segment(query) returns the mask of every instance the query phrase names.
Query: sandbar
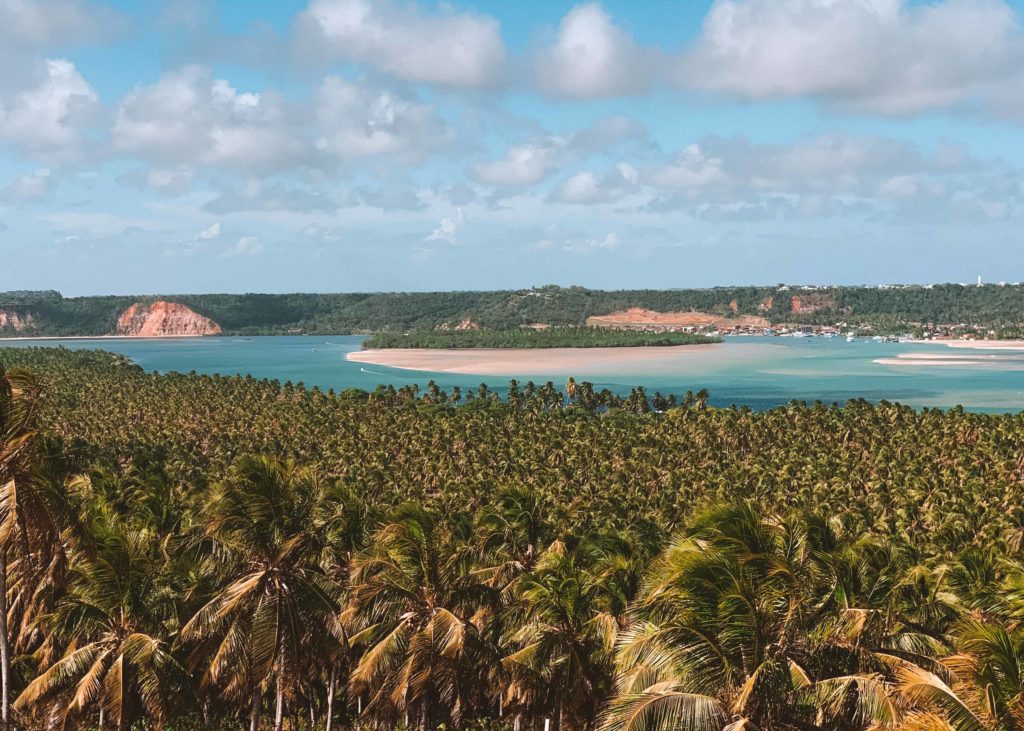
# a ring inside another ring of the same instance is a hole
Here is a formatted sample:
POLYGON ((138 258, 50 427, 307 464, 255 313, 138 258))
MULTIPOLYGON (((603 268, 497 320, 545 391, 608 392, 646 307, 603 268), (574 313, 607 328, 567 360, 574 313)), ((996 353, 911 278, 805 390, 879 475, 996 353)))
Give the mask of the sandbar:
POLYGON ((348 360, 361 363, 411 370, 458 374, 510 376, 524 374, 598 374, 622 370, 626 366, 632 372, 661 371, 677 362, 690 364, 718 357, 722 344, 697 344, 677 346, 589 348, 429 349, 385 349, 356 351, 346 355, 348 360))
POLYGON ((937 345, 940 344, 951 348, 985 350, 1012 350, 1017 351, 1024 350, 1024 340, 915 340, 916 343, 937 345))

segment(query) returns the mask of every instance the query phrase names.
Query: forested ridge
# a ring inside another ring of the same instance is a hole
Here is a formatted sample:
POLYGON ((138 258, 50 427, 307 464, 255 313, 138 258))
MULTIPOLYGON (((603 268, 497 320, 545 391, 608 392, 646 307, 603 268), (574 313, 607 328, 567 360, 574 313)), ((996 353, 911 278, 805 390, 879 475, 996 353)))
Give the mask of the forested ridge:
MULTIPOLYGON (((773 323, 826 324, 841 322, 872 325, 882 329, 905 328, 914 324, 968 324, 1016 336, 1024 324, 1024 285, 969 286, 948 284, 931 286, 871 287, 725 287, 704 289, 599 291, 578 287, 565 288, 550 286, 511 291, 471 292, 308 294, 231 294, 65 297, 56 292, 0 292, 0 308, 33 321, 20 335, 101 335, 113 332, 117 316, 132 304, 166 300, 183 304, 218 323, 226 334, 278 334, 289 333, 342 334, 387 331, 429 330, 469 321, 485 329, 510 329, 537 323, 580 327, 591 317, 636 307, 663 312, 698 311, 728 317, 743 315, 763 316, 773 323)), ((2 331, 13 335, 13 325, 2 331)))
POLYGON ((23 348, 0 350, 0 572, 6 580, 9 718, 21 728, 327 729, 350 728, 578 729, 1008 731, 1024 724, 1024 414, 989 415, 853 401, 840 406, 798 403, 765 412, 710 408, 702 391, 669 405, 638 389, 625 399, 594 392, 590 384, 511 384, 506 399, 483 387, 471 394, 445 392, 435 386, 336 393, 251 378, 146 373, 119 356, 93 351, 23 348))

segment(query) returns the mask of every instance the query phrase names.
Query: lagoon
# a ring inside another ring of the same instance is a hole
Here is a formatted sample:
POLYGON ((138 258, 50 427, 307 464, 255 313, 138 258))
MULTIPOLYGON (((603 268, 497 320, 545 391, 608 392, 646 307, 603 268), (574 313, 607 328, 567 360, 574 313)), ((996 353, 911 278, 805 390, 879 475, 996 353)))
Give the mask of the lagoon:
POLYGON ((348 354, 361 349, 362 336, 306 336, 238 337, 227 336, 202 338, 9 340, 0 342, 0 346, 37 346, 103 349, 125 355, 147 370, 250 375, 337 390, 356 388, 371 390, 380 384, 425 386, 432 379, 445 390, 457 385, 465 392, 484 382, 501 393, 510 378, 563 385, 569 375, 624 395, 635 385, 666 394, 707 388, 714 406, 744 405, 759 411, 795 400, 841 403, 854 398, 895 401, 917 407, 950 407, 961 405, 970 410, 992 412, 1024 411, 1024 351, 950 348, 944 344, 886 343, 866 339, 820 338, 727 337, 722 344, 686 353, 687 346, 678 349, 680 356, 630 362, 620 357, 610 364, 596 359, 565 373, 523 365, 521 372, 486 375, 401 369, 346 360, 348 354))

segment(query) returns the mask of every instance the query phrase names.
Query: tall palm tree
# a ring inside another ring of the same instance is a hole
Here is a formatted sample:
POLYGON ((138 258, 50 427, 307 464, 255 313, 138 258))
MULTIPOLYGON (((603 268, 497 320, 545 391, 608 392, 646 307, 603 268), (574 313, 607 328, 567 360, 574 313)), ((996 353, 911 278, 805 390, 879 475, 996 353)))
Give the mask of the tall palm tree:
POLYGON ((654 566, 634 623, 620 645, 618 690, 603 724, 608 731, 651 729, 801 729, 809 726, 842 729, 886 728, 896 723, 905 704, 897 695, 897 676, 935 646, 915 633, 904 633, 882 612, 856 606, 855 582, 842 581, 830 553, 840 553, 840 547, 827 545, 835 536, 823 536, 812 522, 763 519, 749 503, 711 511, 694 521, 690 532, 677 537, 654 566))
POLYGON ((355 557, 346 621, 353 631, 353 642, 366 648, 350 679, 350 690, 354 697, 370 696, 366 712, 381 721, 395 725, 402 719, 417 723, 421 729, 431 729, 441 722, 459 724, 464 717, 489 706, 487 682, 497 655, 478 622, 481 616, 494 616, 479 610, 496 605, 496 593, 474 570, 472 548, 455 543, 433 516, 416 506, 403 506, 368 540, 369 549, 355 557))
POLYGON ((0 722, 6 730, 10 723, 11 675, 11 640, 8 624, 9 604, 9 558, 12 552, 26 556, 31 552, 30 539, 40 527, 21 510, 24 500, 19 498, 19 488, 30 482, 31 452, 35 435, 37 409, 41 391, 41 383, 30 374, 20 371, 6 372, 0 365, 0 722))
POLYGON ((92 526, 94 541, 89 552, 76 552, 68 591, 52 613, 40 621, 66 648, 62 657, 47 668, 26 687, 14 704, 18 711, 56 719, 61 728, 80 725, 93 711, 112 720, 118 730, 127 729, 136 718, 147 717, 160 729, 171 717, 171 709, 187 688, 188 676, 169 650, 166 626, 172 622, 177 592, 166 581, 163 552, 153 534, 120 524, 92 526))
POLYGON ((315 519, 324 487, 316 475, 287 460, 248 456, 235 462, 227 479, 208 491, 204 533, 214 557, 207 569, 215 574, 220 590, 182 627, 181 642, 197 644, 192 659, 205 667, 203 685, 218 687, 225 698, 250 707, 250 727, 256 727, 264 693, 274 689, 274 730, 281 731, 286 698, 295 694, 309 668, 307 661, 328 645, 340 643, 343 635, 338 616, 340 590, 320 565, 322 546, 315 519))
POLYGON ((618 629, 618 619, 602 600, 603 588, 598 576, 588 571, 586 552, 557 541, 542 555, 536 568, 517 579, 516 591, 522 603, 522 622, 511 637, 514 649, 502 662, 511 678, 508 695, 513 704, 535 719, 548 718, 558 730, 574 731, 590 727, 611 685, 615 637, 618 629))

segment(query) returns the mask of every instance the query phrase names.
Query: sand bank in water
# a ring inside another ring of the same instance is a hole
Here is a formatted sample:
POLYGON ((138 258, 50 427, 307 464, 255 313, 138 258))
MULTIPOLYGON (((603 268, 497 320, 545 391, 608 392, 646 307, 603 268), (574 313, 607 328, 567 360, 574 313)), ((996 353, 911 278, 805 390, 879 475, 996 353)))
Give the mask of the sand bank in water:
POLYGON ((1024 357, 1013 355, 1001 355, 989 354, 983 355, 967 354, 947 355, 932 353, 903 353, 894 357, 874 359, 874 363, 883 365, 927 367, 940 366, 948 367, 979 368, 994 370, 1024 370, 1024 357))
POLYGON ((719 344, 678 346, 590 348, 498 349, 394 349, 366 350, 349 353, 347 359, 355 362, 413 370, 459 374, 513 376, 527 374, 535 375, 572 373, 580 375, 604 373, 628 368, 634 372, 661 371, 671 366, 673 361, 686 361, 703 360, 718 352, 719 344))
POLYGON ((921 340, 916 342, 927 344, 941 344, 951 348, 985 350, 1010 350, 1019 351, 1024 350, 1024 340, 979 340, 971 341, 949 340, 921 340))

